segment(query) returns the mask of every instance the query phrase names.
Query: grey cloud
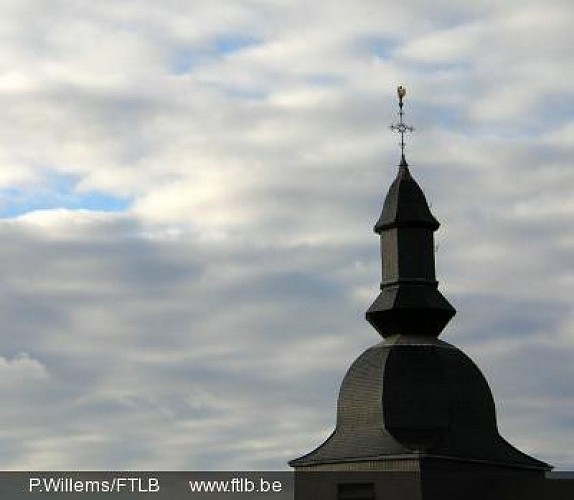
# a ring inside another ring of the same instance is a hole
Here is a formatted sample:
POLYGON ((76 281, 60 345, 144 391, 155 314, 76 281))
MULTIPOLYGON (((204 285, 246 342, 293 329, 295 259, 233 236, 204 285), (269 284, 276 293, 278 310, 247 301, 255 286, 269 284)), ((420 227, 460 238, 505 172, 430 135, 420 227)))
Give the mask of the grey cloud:
MULTIPOLYGON (((271 262, 259 269, 260 256, 255 249, 246 247, 239 253, 218 246, 210 249, 197 242, 164 243, 130 237, 133 227, 127 224, 128 235, 120 238, 113 220, 108 228, 102 221, 93 223, 91 238, 86 228, 78 240, 64 228, 27 234, 25 222, 9 224, 10 245, 4 248, 4 283, 21 283, 19 288, 7 286, 2 290, 5 305, 18 303, 18 293, 26 293, 27 301, 11 314, 19 335, 3 338, 3 352, 29 349, 46 368, 50 378, 28 392, 3 393, 9 402, 15 397, 27 401, 2 414, 5 424, 18 420, 19 449, 4 460, 7 468, 26 465, 29 451, 37 454, 37 467, 49 469, 48 456, 58 468, 80 463, 86 468, 157 466, 162 446, 180 426, 192 428, 178 439, 190 445, 164 463, 183 468, 201 459, 204 466, 219 460, 219 467, 238 467, 240 454, 261 441, 269 441, 270 459, 265 453, 253 463, 283 466, 279 445, 270 433, 288 413, 294 415, 303 395, 307 406, 319 401, 332 405, 333 383, 328 396, 311 397, 295 390, 302 369, 315 381, 303 385, 324 391, 323 373, 339 378, 331 365, 334 354, 343 359, 345 341, 329 340, 344 323, 325 322, 319 312, 327 303, 339 300, 341 293, 323 277, 275 269, 271 262), (21 264, 32 257, 14 252, 10 248, 31 248, 44 259, 45 265, 33 270, 21 264), (316 306, 314 327, 288 318, 302 309, 309 318, 316 306), (221 268, 223 275, 240 275, 243 287, 218 276, 221 268), (189 460, 189 449, 200 444, 207 451, 189 460), (88 457, 79 445, 85 442, 95 449, 88 457), (18 320, 22 315, 42 317, 35 321, 18 320), (43 286, 26 287, 32 276, 43 286), (302 357, 305 351, 315 353, 313 360, 302 357), (44 407, 40 415, 32 409, 39 403, 44 407), (220 257, 212 262, 207 258, 210 251, 220 257), (227 453, 227 447, 239 448, 238 454, 227 453), (293 356, 301 357, 299 369, 293 362, 293 356), (114 443, 126 444, 121 454, 114 443), (171 271, 183 260, 181 272, 171 271), (150 288, 159 287, 160 293, 149 293, 150 288), (262 413, 262 405, 275 410, 262 413), (86 292, 76 285, 85 282, 86 292), (56 238, 61 230, 66 240, 56 238), (142 440, 150 445, 135 445, 142 440), (285 327, 290 320, 292 332, 285 327), (140 272, 129 272, 132 266, 140 272)), ((270 259, 280 261, 289 255, 307 269, 320 254, 313 248, 292 252, 284 249, 270 259)), ((322 266, 330 267, 328 258, 322 266)))

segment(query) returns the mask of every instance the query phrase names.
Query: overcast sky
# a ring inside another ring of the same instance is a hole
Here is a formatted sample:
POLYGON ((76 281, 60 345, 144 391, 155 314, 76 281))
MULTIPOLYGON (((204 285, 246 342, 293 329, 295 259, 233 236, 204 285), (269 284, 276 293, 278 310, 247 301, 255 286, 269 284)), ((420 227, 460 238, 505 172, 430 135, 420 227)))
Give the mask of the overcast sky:
POLYGON ((425 1, 343 0, 2 0, 0 11, 0 469, 284 469, 287 461, 313 449, 333 430, 338 387, 352 360, 380 338, 363 317, 378 292, 380 269, 377 236, 371 232, 399 159, 398 139, 387 127, 396 120, 396 85, 407 86, 406 121, 417 129, 408 139, 407 158, 442 226, 437 234, 437 271, 442 292, 459 311, 440 338, 460 347, 477 362, 494 390, 501 433, 518 448, 563 469, 574 468, 574 83, 574 7, 571 0, 425 1))

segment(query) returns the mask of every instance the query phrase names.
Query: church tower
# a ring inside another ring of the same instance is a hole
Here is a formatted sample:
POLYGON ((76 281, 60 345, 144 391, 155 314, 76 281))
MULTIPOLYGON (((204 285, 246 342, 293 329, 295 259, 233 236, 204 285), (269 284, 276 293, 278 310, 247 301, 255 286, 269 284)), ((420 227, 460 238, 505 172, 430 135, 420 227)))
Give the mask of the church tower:
MULTIPOLYGON (((290 462, 298 477, 308 477, 311 472, 331 471, 332 484, 320 494, 315 490, 315 498, 364 498, 405 499, 440 498, 430 493, 433 484, 442 486, 444 492, 453 485, 452 476, 474 478, 472 484, 484 484, 484 477, 504 477, 504 488, 518 477, 539 483, 552 467, 514 448, 498 432, 494 400, 487 382, 475 363, 459 349, 437 338, 456 311, 439 291, 435 275, 434 233, 440 225, 432 214, 422 190, 411 174, 405 156, 404 134, 413 129, 403 123, 403 100, 406 90, 399 86, 399 123, 391 127, 401 135, 401 159, 396 177, 389 188, 380 217, 373 228, 380 237, 382 266, 381 292, 366 313, 366 319, 384 339, 360 355, 348 370, 339 391, 336 429, 325 442, 313 451, 290 462), (371 471, 373 482, 354 480, 351 471, 371 471), (401 486, 389 486, 389 478, 404 473, 409 477, 401 486), (350 483, 340 482, 344 474, 351 475, 350 483)), ((467 488, 459 498, 493 498, 506 492, 499 489, 490 496, 476 496, 467 488)), ((454 488, 452 498, 462 493, 454 488)), ((507 498, 531 498, 526 495, 507 498)))

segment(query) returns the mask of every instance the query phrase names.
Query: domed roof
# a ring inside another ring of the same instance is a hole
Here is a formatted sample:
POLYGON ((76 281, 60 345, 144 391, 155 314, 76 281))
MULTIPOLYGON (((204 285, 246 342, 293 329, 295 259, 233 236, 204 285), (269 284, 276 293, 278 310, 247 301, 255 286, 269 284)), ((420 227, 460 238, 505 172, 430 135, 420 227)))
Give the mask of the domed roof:
POLYGON ((548 465, 524 454, 505 441, 498 433, 494 400, 485 378, 470 358, 453 345, 429 336, 396 335, 366 350, 352 365, 344 378, 339 395, 336 429, 325 443, 310 453, 290 463, 296 467, 327 463, 376 460, 401 456, 436 456, 530 468, 549 469, 548 465))

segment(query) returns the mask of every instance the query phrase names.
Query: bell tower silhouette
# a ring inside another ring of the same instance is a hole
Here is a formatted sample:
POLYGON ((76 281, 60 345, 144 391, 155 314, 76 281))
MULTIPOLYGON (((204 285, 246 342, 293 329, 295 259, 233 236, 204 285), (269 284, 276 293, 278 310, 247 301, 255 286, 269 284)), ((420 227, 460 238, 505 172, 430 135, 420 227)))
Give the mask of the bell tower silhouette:
MULTIPOLYGON (((397 174, 386 195, 381 215, 373 228, 381 240, 382 277, 380 293, 366 313, 366 319, 383 338, 381 342, 369 348, 358 357, 345 375, 338 397, 336 428, 324 443, 309 453, 289 463, 300 477, 310 477, 308 473, 324 471, 341 474, 353 471, 377 471, 372 482, 372 495, 377 491, 386 492, 379 498, 456 498, 466 498, 489 499, 508 494, 507 488, 527 485, 531 492, 537 491, 551 466, 520 451, 506 441, 498 432, 494 400, 486 379, 472 360, 459 349, 437 338, 456 311, 439 291, 435 275, 434 233, 439 227, 422 190, 411 174, 405 156, 405 134, 413 129, 403 123, 403 100, 407 92, 401 85, 398 89, 399 103, 399 123, 390 127, 401 135, 401 158, 397 174), (478 496, 466 486, 495 477, 504 477, 500 486, 478 496), (403 489, 384 486, 391 473, 411 473, 403 489), (432 496, 433 483, 453 492, 451 496, 432 496), (471 480, 459 488, 453 474, 471 480)), ((345 485, 333 490, 338 479, 332 479, 328 498, 376 498, 365 490, 362 494, 345 485)), ((508 498, 533 498, 526 491, 522 497, 509 496, 508 498)), ((321 499, 318 488, 313 495, 321 499)))

